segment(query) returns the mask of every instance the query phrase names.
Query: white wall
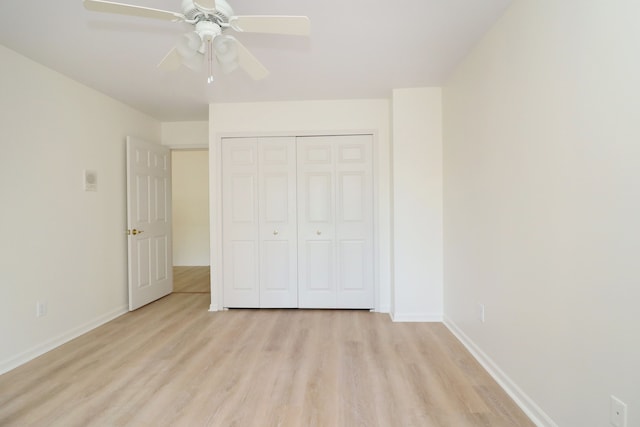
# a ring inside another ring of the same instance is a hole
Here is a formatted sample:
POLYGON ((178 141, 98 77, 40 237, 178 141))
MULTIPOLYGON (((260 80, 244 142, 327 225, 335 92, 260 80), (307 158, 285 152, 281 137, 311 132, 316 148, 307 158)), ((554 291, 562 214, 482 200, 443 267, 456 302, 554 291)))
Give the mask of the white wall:
POLYGON ((393 220, 392 224, 393 245, 392 316, 395 321, 442 321, 443 305, 443 281, 442 276, 443 250, 442 187, 442 101, 440 88, 394 89, 392 101, 392 120, 393 220))
POLYGON ((208 266, 210 262, 209 239, 209 179, 208 175, 209 163, 208 150, 172 150, 172 221, 173 243, 173 266, 208 266))
POLYGON ((162 140, 162 144, 171 148, 180 149, 207 148, 209 140, 209 125, 208 121, 182 121, 180 122, 164 122, 161 124, 162 140))
POLYGON ((131 135, 150 140, 160 140, 160 124, 153 119, 0 46, 1 77, 0 82, 0 330, 0 373, 8 370, 53 347, 126 311, 127 299, 125 137, 131 135), (98 179, 98 192, 83 192, 82 179, 84 168, 96 171, 98 179), (36 301, 46 301, 48 305, 47 317, 36 318, 36 301))
POLYGON ((445 253, 445 314, 450 325, 476 350, 543 425, 596 427, 609 426, 609 395, 614 394, 629 405, 629 426, 640 426, 640 225, 640 50, 639 2, 618 0, 517 0, 456 72, 444 89, 445 253), (477 321, 477 303, 486 305, 486 323, 477 321))
MULTIPOLYGON (((237 135, 276 134, 280 132, 308 134, 315 132, 319 134, 338 133, 349 131, 375 131, 377 140, 378 202, 377 216, 379 241, 378 246, 379 308, 385 312, 389 312, 390 274, 390 144, 389 124, 390 120, 390 105, 388 100, 375 99, 373 100, 351 100, 217 104, 210 105, 210 155, 211 159, 210 180, 211 195, 212 265, 215 269, 216 256, 220 249, 217 235, 220 224, 216 214, 215 200, 219 185, 216 168, 219 154, 216 150, 216 144, 221 135, 237 135)), ((212 308, 217 309, 220 295, 212 291, 212 308)), ((221 280, 212 275, 212 281, 221 280)))

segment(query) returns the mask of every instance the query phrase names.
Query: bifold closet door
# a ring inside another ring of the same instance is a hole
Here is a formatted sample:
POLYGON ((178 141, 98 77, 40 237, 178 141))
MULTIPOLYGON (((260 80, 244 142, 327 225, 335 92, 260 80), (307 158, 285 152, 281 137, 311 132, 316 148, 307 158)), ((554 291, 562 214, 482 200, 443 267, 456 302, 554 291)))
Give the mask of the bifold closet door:
POLYGON ((273 137, 271 138, 259 138, 258 143, 259 160, 258 165, 258 173, 260 248, 260 308, 293 308, 298 307, 297 269, 296 172, 295 137, 273 137))
POLYGON ((258 145, 257 138, 231 138, 222 140, 222 214, 223 228, 222 233, 223 245, 223 303, 225 307, 237 307, 256 308, 260 307, 259 288, 259 228, 258 195, 258 145))
POLYGON ((304 308, 374 308, 373 239, 373 202, 372 157, 373 151, 371 135, 348 135, 350 136, 297 137, 298 247, 298 279, 299 307, 304 308))
POLYGON ((282 138, 224 138, 222 143, 223 281, 223 303, 224 307, 273 308, 297 307, 297 273, 295 137, 282 138))

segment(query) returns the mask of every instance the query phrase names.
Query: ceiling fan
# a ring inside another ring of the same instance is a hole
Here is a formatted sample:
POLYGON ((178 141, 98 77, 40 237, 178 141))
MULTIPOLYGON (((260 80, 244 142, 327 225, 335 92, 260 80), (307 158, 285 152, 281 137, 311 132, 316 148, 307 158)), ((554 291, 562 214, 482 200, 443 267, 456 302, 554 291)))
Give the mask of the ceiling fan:
POLYGON ((310 32, 310 20, 305 16, 274 16, 254 15, 236 16, 226 0, 182 0, 180 13, 133 5, 100 0, 83 0, 84 7, 91 11, 113 13, 141 17, 187 23, 194 27, 193 31, 184 34, 177 44, 157 66, 170 71, 183 65, 197 72, 208 66, 208 83, 213 82, 213 67, 214 61, 218 63, 224 73, 229 73, 239 67, 243 69, 255 80, 264 79, 268 74, 268 70, 234 37, 225 33, 230 29, 237 32, 264 33, 307 36, 310 32))

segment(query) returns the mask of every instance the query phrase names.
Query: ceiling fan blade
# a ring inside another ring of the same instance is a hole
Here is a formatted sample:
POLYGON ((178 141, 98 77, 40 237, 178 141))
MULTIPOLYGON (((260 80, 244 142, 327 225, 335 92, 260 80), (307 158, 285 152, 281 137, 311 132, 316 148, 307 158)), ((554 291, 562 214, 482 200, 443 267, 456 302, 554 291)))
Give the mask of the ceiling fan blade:
POLYGON ((157 66, 157 67, 166 71, 172 71, 177 69, 181 66, 182 62, 182 58, 175 47, 174 49, 170 50, 160 63, 157 66))
POLYGON ((233 16, 229 18, 229 23, 230 27, 239 32, 266 33, 289 35, 298 35, 305 36, 310 34, 310 21, 308 17, 304 16, 270 16, 248 15, 246 16, 233 16))
POLYGON ((182 13, 168 11, 132 5, 113 2, 100 0, 83 0, 84 7, 88 10, 92 11, 122 14, 125 15, 142 17, 172 21, 185 21, 185 17, 182 13))
POLYGON ((182 64, 188 68, 196 72, 199 72, 203 70, 205 65, 205 55, 198 52, 193 57, 182 58, 182 64))
POLYGON ((235 46, 236 44, 238 62, 239 66, 245 70, 254 80, 260 80, 265 78, 268 76, 269 72, 258 59, 254 56, 237 40, 235 40, 235 46))
POLYGON ((208 11, 208 12, 212 12, 216 10, 216 4, 215 0, 194 0, 194 4, 198 9, 208 11))

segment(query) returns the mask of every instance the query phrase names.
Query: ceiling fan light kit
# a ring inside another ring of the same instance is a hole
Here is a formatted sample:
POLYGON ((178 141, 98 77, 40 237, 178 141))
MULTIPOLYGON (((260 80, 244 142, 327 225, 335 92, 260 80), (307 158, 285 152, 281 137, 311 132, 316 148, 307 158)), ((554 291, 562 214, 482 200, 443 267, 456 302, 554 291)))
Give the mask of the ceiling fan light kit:
POLYGON ((205 62, 208 66, 208 83, 213 82, 213 70, 214 58, 225 74, 242 67, 254 80, 264 79, 268 74, 267 69, 234 37, 223 33, 230 29, 237 32, 263 33, 308 36, 310 32, 310 22, 306 16, 271 16, 267 15, 235 16, 232 9, 225 0, 182 0, 181 7, 182 12, 173 12, 139 6, 100 0, 82 0, 86 10, 187 23, 194 26, 194 30, 182 36, 175 47, 165 57, 158 66, 166 70, 175 69, 181 64, 195 71, 201 71, 205 62))
POLYGON ((181 37, 176 45, 176 48, 181 57, 186 58, 192 57, 197 55, 202 43, 202 40, 198 34, 194 32, 190 33, 186 33, 181 37))
POLYGON ((235 70, 238 66, 238 51, 236 45, 236 40, 234 37, 227 35, 222 35, 213 39, 214 49, 216 53, 216 58, 218 62, 222 67, 223 72, 226 74, 235 70))

